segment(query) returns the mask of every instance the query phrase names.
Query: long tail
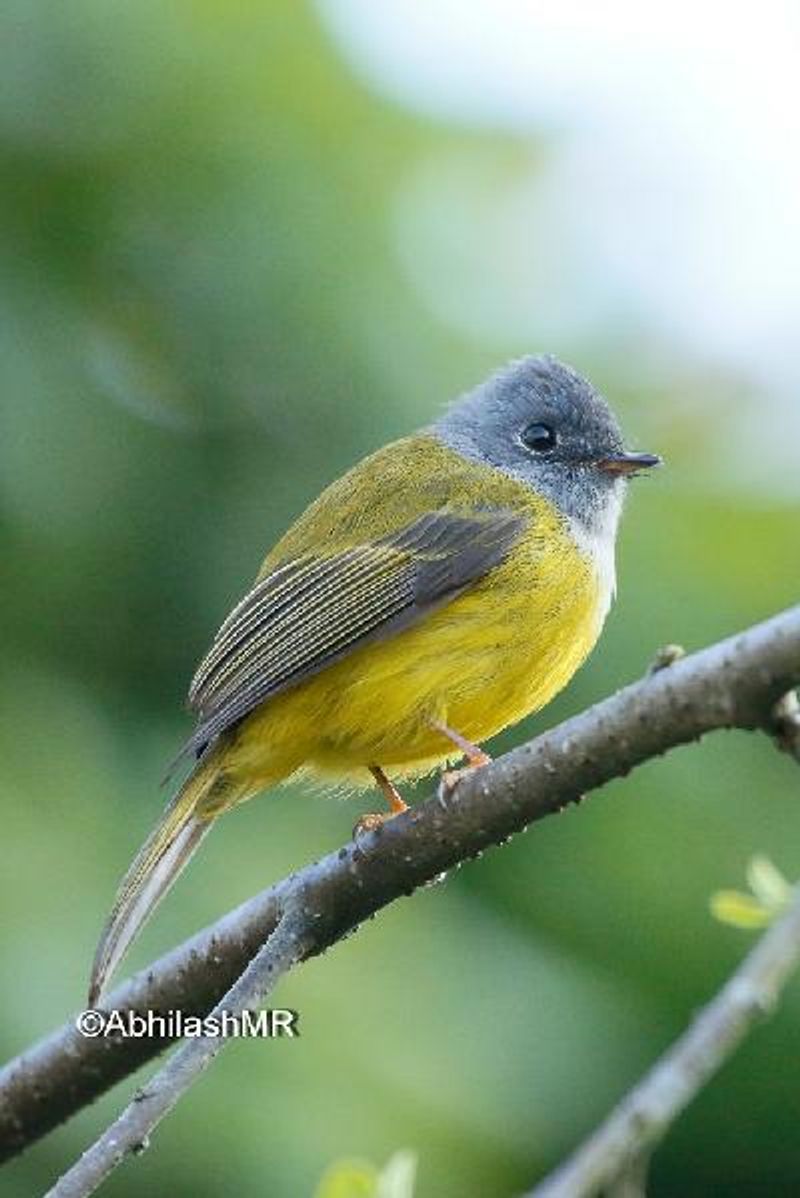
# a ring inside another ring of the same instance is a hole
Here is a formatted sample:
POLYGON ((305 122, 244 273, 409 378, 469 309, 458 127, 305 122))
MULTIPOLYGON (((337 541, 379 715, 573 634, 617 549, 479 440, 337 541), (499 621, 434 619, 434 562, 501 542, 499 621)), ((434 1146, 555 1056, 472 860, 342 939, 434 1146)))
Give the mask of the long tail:
POLYGON ((88 998, 90 1008, 96 1005, 108 980, 136 936, 160 900, 172 885, 212 825, 214 816, 220 808, 208 804, 208 812, 201 817, 197 814, 203 803, 223 780, 217 763, 212 758, 198 767, 186 781, 166 809, 162 819, 143 845, 121 882, 113 907, 102 933, 93 961, 88 998))

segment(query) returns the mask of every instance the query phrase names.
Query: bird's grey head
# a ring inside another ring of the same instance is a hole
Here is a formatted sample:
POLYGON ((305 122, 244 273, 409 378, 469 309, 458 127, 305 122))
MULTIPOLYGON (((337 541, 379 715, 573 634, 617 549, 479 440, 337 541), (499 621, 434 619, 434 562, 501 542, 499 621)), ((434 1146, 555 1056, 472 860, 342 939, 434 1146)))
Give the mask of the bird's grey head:
POLYGON ((543 494, 569 521, 576 532, 593 539, 615 534, 625 479, 659 462, 654 455, 625 452, 619 425, 605 400, 577 373, 551 356, 529 356, 511 363, 455 402, 431 429, 444 443, 471 459, 492 466, 543 494))

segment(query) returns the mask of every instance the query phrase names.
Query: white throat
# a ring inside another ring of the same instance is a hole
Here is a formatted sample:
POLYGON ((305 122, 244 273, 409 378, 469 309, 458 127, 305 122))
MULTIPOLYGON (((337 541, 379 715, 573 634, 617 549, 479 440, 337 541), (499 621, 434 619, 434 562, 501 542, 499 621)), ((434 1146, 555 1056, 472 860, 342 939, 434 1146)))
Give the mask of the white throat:
POLYGON ((578 547, 594 566, 599 587, 597 616, 599 628, 603 626, 616 592, 615 548, 617 532, 622 509, 624 491, 622 486, 616 486, 608 495, 602 509, 595 514, 594 527, 590 528, 574 517, 569 519, 570 529, 578 547))

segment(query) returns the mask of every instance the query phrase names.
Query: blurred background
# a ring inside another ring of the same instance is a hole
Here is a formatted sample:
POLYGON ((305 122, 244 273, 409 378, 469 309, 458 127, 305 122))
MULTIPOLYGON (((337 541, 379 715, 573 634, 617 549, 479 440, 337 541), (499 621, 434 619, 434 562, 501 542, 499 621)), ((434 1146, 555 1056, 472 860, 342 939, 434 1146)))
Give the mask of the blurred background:
MULTIPOLYGON (((365 452, 428 421, 443 403, 512 355, 553 351, 588 375, 611 399, 634 446, 664 454, 668 467, 633 489, 620 541, 618 600, 596 654, 553 706, 494 745, 499 752, 641 675, 662 643, 699 647, 798 601, 800 573, 800 354, 800 118, 797 9, 767 0, 748 12, 700 2, 655 6, 514 0, 333 0, 237 4, 6 0, 0 18, 0 347, 0 516, 3 644, 0 701, 2 1052, 9 1057, 81 1007, 91 954, 120 876, 166 799, 158 780, 190 725, 181 707, 193 665, 275 538, 319 489, 365 452)), ((382 1163, 401 1148, 418 1154, 420 1198, 505 1198, 530 1186, 589 1130, 712 993, 748 947, 749 937, 710 919, 709 894, 741 881, 750 854, 764 851, 790 878, 800 875, 798 769, 760 737, 722 733, 652 764, 391 910, 286 981, 275 1001, 301 1011, 300 1041, 234 1043, 158 1132, 151 1150, 106 1183, 105 1195, 310 1195, 329 1163, 347 1155, 382 1163)), ((653 1162, 653 1195, 796 1194, 800 985, 683 1117, 653 1162)), ((139 942, 127 966, 139 966, 284 873, 343 843, 364 806, 284 789, 226 817, 139 942)), ((11 1198, 40 1193, 124 1104, 133 1079, 4 1169, 1 1190, 11 1198)))

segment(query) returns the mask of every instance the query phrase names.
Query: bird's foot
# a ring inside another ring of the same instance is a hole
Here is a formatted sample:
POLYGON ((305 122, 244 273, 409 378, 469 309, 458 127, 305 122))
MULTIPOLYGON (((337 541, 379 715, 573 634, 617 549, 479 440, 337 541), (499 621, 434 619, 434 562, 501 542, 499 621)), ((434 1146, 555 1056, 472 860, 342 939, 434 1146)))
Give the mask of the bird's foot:
POLYGON ((370 769, 389 806, 390 810, 384 813, 368 813, 361 817, 354 826, 352 835, 354 840, 363 835, 383 825, 386 821, 409 809, 394 784, 387 778, 383 770, 377 766, 371 766, 370 769))
POLYGON ((467 766, 446 770, 441 773, 438 788, 438 795, 440 802, 445 803, 449 798, 462 778, 471 774, 491 762, 492 758, 479 747, 445 724, 434 721, 432 726, 454 744, 463 753, 467 760, 467 766))
POLYGON ((463 777, 467 779, 469 774, 474 774, 476 769, 482 769, 491 762, 491 757, 485 752, 480 750, 468 757, 466 766, 462 766, 458 769, 443 769, 438 780, 438 798, 445 804, 463 777))
POLYGON ((384 813, 368 813, 362 816, 353 827, 352 836, 353 840, 356 840, 362 836, 380 827, 385 823, 395 817, 400 812, 388 812, 384 813))

